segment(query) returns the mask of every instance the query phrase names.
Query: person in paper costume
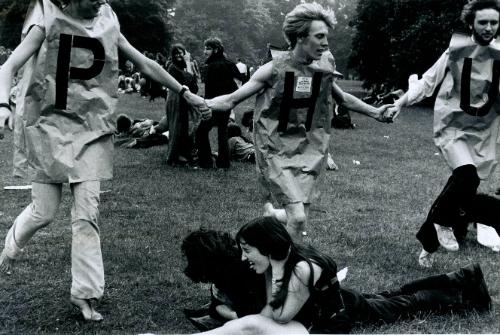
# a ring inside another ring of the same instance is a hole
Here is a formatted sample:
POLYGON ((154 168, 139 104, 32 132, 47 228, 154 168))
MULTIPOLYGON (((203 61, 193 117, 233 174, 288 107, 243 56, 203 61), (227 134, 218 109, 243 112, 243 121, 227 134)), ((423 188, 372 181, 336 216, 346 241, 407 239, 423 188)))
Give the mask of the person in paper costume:
POLYGON ((457 240, 463 240, 467 232, 468 221, 461 218, 483 216, 487 219, 477 225, 479 242, 493 249, 500 249, 500 216, 497 207, 483 208, 481 212, 473 213, 486 201, 476 193, 481 180, 489 177, 495 168, 500 147, 499 129, 500 125, 500 102, 499 89, 500 67, 500 42, 497 38, 499 23, 500 3, 494 0, 473 0, 464 6, 461 19, 472 30, 472 35, 454 34, 448 48, 431 68, 418 81, 415 74, 409 78, 409 90, 398 100, 389 114, 397 116, 403 106, 413 104, 429 96, 440 86, 434 108, 434 140, 451 170, 452 174, 443 190, 433 204, 425 221, 418 232, 417 237, 423 247, 419 257, 420 266, 429 267, 433 265, 433 253, 441 246, 450 251, 456 251, 460 248, 457 240))
POLYGON ((333 13, 316 3, 300 4, 286 16, 282 29, 290 46, 290 51, 278 55, 269 62, 258 69, 248 82, 235 92, 206 101, 208 106, 214 111, 229 110, 243 100, 257 93, 253 133, 256 152, 256 161, 261 183, 264 187, 265 198, 264 215, 273 216, 282 221, 286 220, 287 228, 295 240, 301 240, 304 233, 309 206, 319 195, 318 188, 319 178, 324 167, 329 143, 332 113, 334 100, 352 110, 368 115, 380 121, 390 121, 384 116, 387 106, 376 108, 366 104, 355 97, 342 91, 334 81, 335 67, 333 56, 329 51, 327 36, 334 23, 333 13), (272 197, 285 208, 276 210, 272 205, 272 197))
POLYGON ((7 234, 5 245, 0 257, 0 273, 10 273, 14 262, 35 232, 52 222, 60 204, 63 183, 69 183, 73 199, 71 214, 72 232, 72 280, 70 301, 80 309, 85 320, 96 321, 102 320, 102 315, 93 308, 94 301, 102 297, 104 288, 104 273, 98 225, 98 209, 100 189, 100 181, 112 178, 113 135, 115 128, 112 115, 117 101, 118 69, 118 50, 135 63, 140 71, 169 88, 173 94, 179 93, 191 104, 203 107, 203 100, 190 92, 153 61, 146 58, 132 46, 120 32, 120 25, 114 12, 105 0, 71 0, 62 4, 44 0, 36 0, 31 3, 23 31, 25 37, 0 70, 0 130, 2 134, 6 122, 11 130, 13 117, 7 104, 13 75, 25 64, 17 105, 15 135, 16 154, 24 159, 16 159, 16 172, 32 179, 32 202, 16 219, 7 234))

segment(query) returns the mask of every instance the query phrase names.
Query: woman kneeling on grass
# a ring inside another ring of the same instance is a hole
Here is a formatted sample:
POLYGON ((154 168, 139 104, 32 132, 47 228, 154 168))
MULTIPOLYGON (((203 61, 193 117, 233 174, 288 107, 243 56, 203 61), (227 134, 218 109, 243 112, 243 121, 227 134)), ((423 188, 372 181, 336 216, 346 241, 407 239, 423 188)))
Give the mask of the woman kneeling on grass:
POLYGON ((335 262, 328 256, 311 247, 307 247, 295 244, 283 225, 271 217, 257 218, 243 226, 237 234, 236 239, 242 253, 242 260, 247 261, 256 273, 265 275, 267 303, 259 315, 251 315, 228 322, 223 326, 203 334, 293 334, 322 333, 348 333, 354 325, 382 322, 388 323, 422 312, 442 312, 471 310, 486 311, 491 308, 491 301, 479 264, 467 266, 453 273, 432 276, 411 282, 392 292, 385 292, 378 294, 363 294, 340 287, 336 274, 337 268, 335 262))

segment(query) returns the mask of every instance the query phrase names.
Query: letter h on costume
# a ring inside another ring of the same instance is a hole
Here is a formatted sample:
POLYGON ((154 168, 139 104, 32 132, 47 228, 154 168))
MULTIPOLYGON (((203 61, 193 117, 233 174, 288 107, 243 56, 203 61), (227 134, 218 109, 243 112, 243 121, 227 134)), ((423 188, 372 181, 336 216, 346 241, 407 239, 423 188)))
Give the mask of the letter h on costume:
POLYGON ((60 37, 56 75, 56 97, 55 108, 64 110, 67 106, 67 99, 69 79, 88 80, 93 78, 100 74, 105 64, 105 51, 103 46, 98 39, 81 36, 77 36, 65 34, 61 34, 60 37), (70 67, 71 53, 72 48, 81 48, 89 50, 93 53, 94 57, 93 64, 88 68, 84 68, 70 67))
POLYGON ((295 76, 294 72, 285 72, 284 91, 280 109, 278 132, 286 132, 288 125, 290 111, 291 109, 308 108, 307 118, 305 126, 307 131, 311 130, 312 121, 316 103, 320 90, 323 73, 319 72, 315 72, 313 75, 312 86, 312 92, 310 98, 301 98, 295 99, 293 98, 294 90, 294 82, 295 76))

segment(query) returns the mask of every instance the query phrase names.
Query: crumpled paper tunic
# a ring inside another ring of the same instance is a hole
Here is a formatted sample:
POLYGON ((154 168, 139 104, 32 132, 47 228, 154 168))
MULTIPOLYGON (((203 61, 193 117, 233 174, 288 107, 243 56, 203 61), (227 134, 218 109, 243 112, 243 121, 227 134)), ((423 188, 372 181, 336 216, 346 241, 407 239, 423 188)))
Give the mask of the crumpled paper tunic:
POLYGON ((332 86, 335 68, 332 53, 325 53, 321 59, 310 64, 301 64, 293 60, 291 52, 283 52, 273 58, 272 76, 266 89, 257 95, 254 119, 254 138, 257 168, 266 197, 271 195, 282 205, 299 202, 311 203, 319 196, 318 179, 323 171, 330 138, 330 131, 333 108, 332 86))
POLYGON ((14 174, 42 183, 77 182, 92 180, 102 180, 112 178, 113 143, 112 138, 115 128, 112 116, 117 102, 118 72, 118 50, 117 45, 120 34, 120 27, 116 16, 109 5, 102 6, 99 15, 93 20, 79 20, 66 15, 49 0, 34 0, 31 5, 23 30, 24 36, 35 24, 45 30, 46 37, 39 51, 27 63, 24 68, 16 118, 15 141, 14 174))
POLYGON ((497 154, 500 148, 500 139, 499 135, 500 121, 499 115, 500 111, 499 83, 500 69, 500 40, 495 40, 487 46, 481 46, 475 43, 470 36, 455 34, 451 40, 449 48, 440 58, 423 76, 421 80, 416 80, 415 76, 410 77, 408 96, 410 104, 417 102, 427 96, 431 96, 434 90, 441 84, 434 107, 434 139, 451 170, 469 164, 476 166, 479 177, 486 180, 494 170, 497 163, 497 154))

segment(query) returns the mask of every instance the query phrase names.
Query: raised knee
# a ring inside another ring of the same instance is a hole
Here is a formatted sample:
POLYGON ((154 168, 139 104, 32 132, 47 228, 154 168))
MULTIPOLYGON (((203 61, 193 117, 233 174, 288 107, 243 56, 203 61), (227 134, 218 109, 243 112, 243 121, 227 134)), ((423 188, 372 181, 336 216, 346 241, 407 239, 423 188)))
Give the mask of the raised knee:
POLYGON ((306 216, 304 211, 297 211, 290 213, 290 214, 287 219, 287 224, 292 226, 295 227, 302 227, 305 225, 306 221, 306 216))
POLYGON ((33 204, 31 204, 31 210, 33 221, 36 225, 36 226, 41 227, 47 226, 49 224, 54 221, 57 210, 56 208, 54 209, 47 209, 43 211, 38 208, 33 204))

